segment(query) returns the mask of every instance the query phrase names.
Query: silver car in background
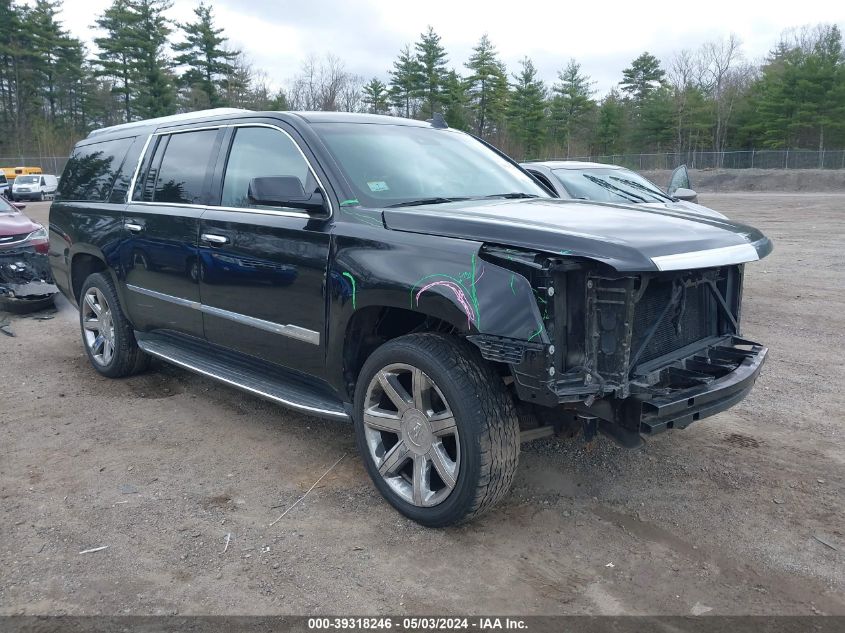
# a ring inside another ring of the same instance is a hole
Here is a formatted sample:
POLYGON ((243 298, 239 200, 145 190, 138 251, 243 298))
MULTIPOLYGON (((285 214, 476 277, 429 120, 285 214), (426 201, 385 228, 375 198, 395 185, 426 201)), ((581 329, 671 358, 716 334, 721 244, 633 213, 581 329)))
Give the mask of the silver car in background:
POLYGON ((667 209, 717 218, 726 219, 725 215, 697 203, 697 193, 690 188, 689 173, 684 164, 673 171, 667 190, 663 191, 656 185, 639 174, 620 166, 578 161, 538 161, 522 163, 523 167, 561 198, 572 199, 581 199, 600 202, 643 205, 649 207, 667 209))

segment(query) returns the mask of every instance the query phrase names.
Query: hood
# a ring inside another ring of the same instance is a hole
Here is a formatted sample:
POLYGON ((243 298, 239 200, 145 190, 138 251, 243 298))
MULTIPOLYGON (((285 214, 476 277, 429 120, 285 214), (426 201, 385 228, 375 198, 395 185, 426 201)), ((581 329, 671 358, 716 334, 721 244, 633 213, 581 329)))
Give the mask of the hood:
POLYGON ((463 201, 453 203, 383 210, 385 225, 392 230, 447 236, 587 258, 602 262, 620 271, 683 270, 749 262, 765 257, 772 249, 771 241, 756 229, 719 218, 639 205, 637 207, 581 201, 543 198, 535 199, 463 201))
POLYGON ((719 212, 699 204, 686 201, 676 200, 678 201, 667 202, 641 203, 645 206, 652 208, 669 210, 695 214, 722 219, 727 219, 727 216, 719 212))
POLYGON ((25 215, 17 212, 8 212, 0 211, 0 237, 27 234, 38 229, 42 226, 33 222, 25 215))

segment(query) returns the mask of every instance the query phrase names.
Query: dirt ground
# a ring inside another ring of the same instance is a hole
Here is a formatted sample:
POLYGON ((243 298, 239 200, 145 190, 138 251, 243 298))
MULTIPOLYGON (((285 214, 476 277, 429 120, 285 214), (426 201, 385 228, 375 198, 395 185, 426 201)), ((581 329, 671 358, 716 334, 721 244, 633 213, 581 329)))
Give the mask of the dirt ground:
MULTIPOLYGON (((355 451, 351 426, 305 417, 176 368, 157 363, 149 373, 124 380, 102 379, 89 365, 81 347, 75 311, 63 300, 53 320, 11 317, 15 338, 0 336, 0 614, 486 614, 845 614, 845 362, 845 194, 753 194, 702 195, 702 202, 764 230, 776 243, 772 256, 748 267, 743 319, 745 335, 772 348, 762 375, 750 398, 728 412, 652 439, 642 451, 626 451, 601 438, 588 447, 580 440, 542 440, 524 446, 514 491, 491 513, 469 525, 443 530, 427 530, 401 517, 376 494, 355 451), (289 507, 342 455, 347 455, 308 497, 271 528, 270 523, 289 507)), ((46 204, 30 204, 29 213, 45 222, 46 204)))
MULTIPOLYGON (((781 192, 791 193, 798 192, 816 192, 839 193, 845 191, 845 169, 689 169, 692 188, 700 193, 753 192, 764 192, 768 193, 781 192)), ((640 172, 662 188, 668 185, 672 170, 655 170, 640 172)))

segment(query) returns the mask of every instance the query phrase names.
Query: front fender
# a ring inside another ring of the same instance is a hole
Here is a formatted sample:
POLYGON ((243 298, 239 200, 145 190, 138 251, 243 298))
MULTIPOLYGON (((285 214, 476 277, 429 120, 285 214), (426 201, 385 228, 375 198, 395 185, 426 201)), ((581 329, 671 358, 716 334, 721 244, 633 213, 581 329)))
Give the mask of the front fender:
POLYGON ((525 276, 479 258, 480 241, 387 231, 379 227, 349 225, 343 235, 335 235, 328 273, 328 367, 341 367, 345 337, 349 323, 356 311, 375 306, 410 310, 447 322, 464 335, 485 334, 540 343, 549 342, 532 288, 525 276))

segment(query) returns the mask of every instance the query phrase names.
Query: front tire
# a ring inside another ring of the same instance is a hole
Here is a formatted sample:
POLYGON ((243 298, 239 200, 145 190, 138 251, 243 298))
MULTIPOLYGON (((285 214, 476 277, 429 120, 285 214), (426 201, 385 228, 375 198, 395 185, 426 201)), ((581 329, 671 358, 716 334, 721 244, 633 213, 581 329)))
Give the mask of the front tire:
POLYGON ((132 327, 122 312, 114 284, 110 277, 104 273, 96 273, 89 276, 83 284, 80 294, 80 322, 83 344, 91 364, 100 374, 112 378, 126 377, 144 370, 149 366, 149 357, 138 347, 132 327))
POLYGON ((368 472, 379 491, 402 514, 427 527, 441 527, 472 519, 489 509, 508 492, 517 466, 519 450, 519 431, 515 407, 500 378, 470 344, 458 338, 436 334, 414 334, 392 340, 378 348, 366 361, 359 376, 355 397, 355 426, 357 443, 368 472))

